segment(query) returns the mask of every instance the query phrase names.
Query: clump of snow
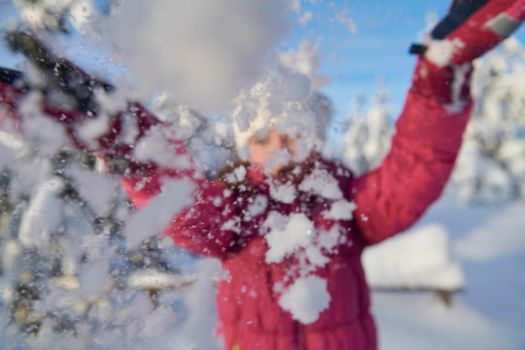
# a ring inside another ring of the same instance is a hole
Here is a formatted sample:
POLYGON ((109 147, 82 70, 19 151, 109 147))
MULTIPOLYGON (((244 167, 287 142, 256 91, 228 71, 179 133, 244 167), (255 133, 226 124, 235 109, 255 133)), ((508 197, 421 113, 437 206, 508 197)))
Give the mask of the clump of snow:
POLYGON ((153 310, 145 319, 144 324, 144 328, 140 331, 144 338, 148 339, 152 338, 157 339, 164 336, 173 327, 177 320, 176 313, 170 308, 165 306, 161 306, 153 310))
POLYGON ((130 145, 135 143, 138 138, 140 130, 139 129, 136 118, 130 114, 123 114, 121 118, 121 131, 117 138, 117 142, 120 143, 130 145))
MULTIPOLYGON (((266 263, 270 264, 281 263, 286 259, 288 264, 286 277, 282 280, 275 282, 274 291, 281 293, 280 304, 283 309, 291 312, 294 318, 306 324, 317 321, 319 313, 328 306, 329 295, 326 300, 321 297, 327 293, 325 286, 326 280, 316 276, 316 271, 330 262, 330 255, 341 245, 352 245, 345 234, 346 230, 336 222, 328 229, 317 228, 313 221, 305 213, 295 212, 286 215, 276 211, 270 211, 262 226, 264 237, 268 246, 265 257, 266 263), (303 287, 311 285, 313 294, 303 291, 303 287), (307 300, 319 297, 319 300, 307 300)), ((293 203, 298 195, 308 194, 320 199, 328 200, 330 206, 322 213, 325 218, 331 220, 352 220, 355 204, 344 199, 336 178, 318 165, 305 177, 299 186, 291 182, 283 184, 276 181, 270 181, 270 194, 273 200, 288 203, 293 203)))
POLYGON ((80 195, 86 200, 90 207, 98 216, 103 217, 109 214, 114 204, 120 185, 118 179, 105 175, 90 171, 79 166, 71 166, 68 172, 77 186, 80 195))
POLYGON ((472 71, 472 66, 469 62, 461 65, 456 65, 453 67, 454 71, 454 76, 451 88, 451 103, 446 107, 452 112, 460 112, 465 108, 467 101, 464 100, 461 95, 464 87, 468 82, 467 79, 467 75, 472 71))
POLYGON ((18 157, 22 157, 30 151, 25 143, 21 137, 2 131, 0 131, 0 150, 1 154, 0 159, 2 166, 6 166, 11 162, 9 161, 13 161, 18 157), (15 155, 15 157, 12 156, 15 155))
POLYGON ((129 92, 125 89, 120 88, 116 88, 110 92, 108 92, 101 88, 96 88, 94 91, 94 96, 97 103, 97 106, 99 109, 98 113, 107 115, 112 116, 127 110, 129 105, 130 97, 128 94, 129 92))
POLYGON ((353 211, 357 208, 355 203, 342 199, 332 203, 330 209, 324 212, 323 214, 326 219, 337 220, 351 220, 353 217, 353 211))
POLYGON ((20 227, 19 238, 22 244, 27 247, 46 248, 51 242, 51 235, 57 231, 62 224, 63 216, 63 206, 59 197, 64 185, 61 179, 57 178, 53 178, 40 185, 35 194, 21 221, 20 227))
POLYGON ((182 154, 180 155, 176 154, 174 145, 165 134, 161 127, 155 127, 150 129, 147 135, 140 139, 134 150, 133 154, 135 158, 140 161, 151 161, 161 166, 168 168, 188 168, 192 165, 188 154, 182 154))
POLYGON ((79 276, 80 287, 80 291, 83 296, 94 296, 102 294, 103 292, 111 286, 111 276, 108 274, 109 270, 109 262, 103 258, 102 260, 96 261, 86 266, 79 276))
POLYGON ((240 233, 240 225, 239 227, 240 222, 240 218, 232 218, 232 219, 225 221, 221 226, 221 230, 228 231, 232 231, 238 233, 240 233))
POLYGON ((241 182, 245 179, 247 172, 246 167, 241 165, 241 166, 236 167, 233 171, 225 176, 225 180, 228 182, 233 183, 241 182))
POLYGON ((298 249, 307 247, 312 241, 315 235, 315 228, 313 223, 302 213, 292 214, 287 218, 281 214, 275 212, 271 212, 266 220, 264 225, 270 227, 270 231, 265 236, 269 248, 266 254, 266 263, 273 263, 281 262, 285 257, 290 255, 298 249))
POLYGON ((322 311, 328 307, 330 297, 326 288, 327 281, 315 275, 315 271, 319 268, 326 265, 330 260, 329 254, 340 244, 345 243, 340 225, 333 225, 329 231, 317 230, 311 220, 304 213, 294 213, 287 216, 272 210, 263 225, 267 232, 264 237, 268 245, 268 249, 265 256, 266 263, 281 263, 286 258, 292 258, 289 273, 293 276, 291 285, 287 285, 285 280, 277 282, 274 286, 275 291, 282 293, 279 299, 279 305, 285 310, 290 312, 294 318, 305 324, 315 322, 322 311))
POLYGON ((143 207, 129 218, 124 229, 124 235, 127 241, 128 249, 135 248, 145 240, 159 234, 179 211, 193 203, 193 198, 192 194, 194 187, 193 181, 187 179, 177 180, 164 180, 161 193, 155 197, 143 207))
POLYGON ((314 91, 318 91, 322 86, 327 85, 330 81, 328 77, 319 74, 320 62, 318 51, 319 51, 320 41, 302 41, 296 50, 290 50, 280 53, 279 56, 280 63, 291 70, 304 75, 308 77, 311 82, 311 86, 314 91))
POLYGON ((275 181, 270 181, 270 194, 273 200, 280 202, 288 204, 292 203, 297 197, 297 190, 293 183, 287 182, 289 183, 280 184, 273 182, 275 181))
POLYGON ((249 205, 247 209, 248 211, 248 215, 252 218, 256 217, 264 213, 265 212, 268 205, 268 197, 264 195, 257 195, 249 205))
POLYGON ((337 181, 327 170, 315 168, 311 174, 307 175, 299 186, 299 190, 305 192, 309 192, 318 195, 327 199, 338 200, 343 197, 341 190, 337 181))
POLYGON ((425 57, 430 61, 439 67, 443 67, 450 64, 453 57, 456 52, 464 47, 464 45, 462 41, 458 39, 450 40, 431 40, 427 45, 427 50, 425 53, 425 57))
POLYGON ((304 324, 314 323, 318 318, 321 312, 328 308, 331 299, 327 287, 327 281, 321 278, 313 275, 305 277, 299 278, 279 297, 279 305, 285 310, 289 311, 294 319, 304 324))
POLYGON ((338 224, 333 225, 331 229, 327 231, 322 233, 318 238, 318 245, 320 249, 324 249, 327 252, 331 252, 339 244, 346 244, 350 245, 353 243, 348 241, 346 236, 342 235, 342 229, 338 224))
POLYGON ((22 122, 25 139, 33 148, 43 155, 47 156, 51 156, 68 143, 64 128, 61 124, 43 115, 41 110, 42 96, 39 92, 34 92, 27 95, 19 107, 19 112, 22 116, 22 122))
POLYGON ((261 71, 266 55, 281 39, 288 30, 288 8, 286 0, 226 0, 222 1, 208 0, 198 0, 190 2, 179 0, 158 0, 146 2, 134 0, 124 2, 118 7, 115 16, 109 20, 109 34, 115 45, 119 47, 143 88, 151 92, 162 90, 175 91, 180 101, 201 110, 211 110, 229 106, 232 98, 242 89, 254 83, 261 71), (129 27, 137 28, 136 35, 129 36, 129 27))
MULTIPOLYGON (((35 144, 40 144, 45 141, 43 139, 35 140, 27 140, 17 134, 17 128, 8 128, 7 124, 2 125, 3 130, 8 130, 9 132, 0 131, 0 166, 6 170, 9 175, 17 181, 11 181, 9 187, 10 195, 14 198, 24 194, 36 192, 36 187, 53 177, 51 160, 40 155, 48 155, 48 151, 55 148, 55 145, 50 147, 44 146, 35 148, 35 144)), ((53 145, 57 140, 50 136, 53 145)))

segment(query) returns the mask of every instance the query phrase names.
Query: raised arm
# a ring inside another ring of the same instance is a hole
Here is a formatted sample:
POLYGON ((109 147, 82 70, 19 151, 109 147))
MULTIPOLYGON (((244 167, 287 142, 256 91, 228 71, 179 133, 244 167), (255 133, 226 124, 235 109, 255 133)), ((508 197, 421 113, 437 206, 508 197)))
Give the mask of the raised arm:
MULTIPOLYGON (((33 101, 33 108, 39 109, 39 115, 48 117, 63 125, 71 146, 84 151, 94 152, 102 156, 111 170, 122 175, 122 182, 136 208, 142 209, 154 200, 156 196, 163 195, 165 182, 173 180, 186 180, 185 185, 192 184, 194 201, 174 216, 163 232, 174 240, 176 244, 197 254, 224 258, 234 245, 236 236, 235 232, 222 225, 230 220, 234 212, 232 203, 233 199, 224 195, 224 183, 209 181, 195 172, 192 165, 191 159, 182 142, 162 137, 162 132, 155 127, 164 124, 138 103, 128 103, 126 111, 103 116, 87 111, 84 107, 96 108, 96 106, 85 99, 74 108, 67 110, 59 105, 55 105, 44 99, 33 101), (90 123, 96 123, 101 120, 100 132, 86 142, 80 130, 90 123), (141 141, 147 146, 150 136, 153 150, 149 150, 146 159, 136 152, 141 141), (133 135, 126 135, 126 123, 135 125, 133 135), (164 153, 156 162, 155 155, 150 153, 164 153), (153 131, 158 135, 149 135, 153 131), (159 143, 159 137, 165 141, 159 143), (161 143, 162 149, 158 149, 161 143)), ((20 73, 8 70, 0 70, 0 122, 11 121, 15 126, 11 129, 23 134, 24 106, 30 93, 37 90, 28 85, 20 89, 20 73)), ((86 73, 67 62, 70 71, 77 74, 86 82, 92 78, 86 73)), ((58 62, 63 60, 49 55, 45 57, 51 57, 58 62)), ((178 201, 177 194, 168 200, 178 201)), ((154 211, 150 220, 156 220, 154 211)))
MULTIPOLYGON (((177 246, 188 250, 195 254, 215 257, 224 258, 232 251, 237 240, 238 233, 233 230, 233 226, 227 227, 237 213, 235 211, 234 198, 228 196, 224 183, 217 181, 211 181, 198 177, 192 177, 195 186, 193 192, 194 200, 192 205, 185 208, 180 212, 176 214, 164 230, 163 234, 171 237, 177 246)), ((148 175, 124 177, 123 184, 135 206, 140 209, 156 196, 162 192, 162 181, 167 179, 180 178, 180 174, 176 174, 170 171, 162 170, 154 172, 148 175)), ((177 197, 172 199, 176 201, 177 197)))
POLYGON ((447 182, 455 163, 462 141, 462 137, 472 110, 470 91, 471 61, 489 50, 509 35, 523 22, 525 11, 525 1, 494 0, 490 1, 454 1, 449 14, 432 32, 432 40, 426 45, 414 45, 412 51, 421 55, 416 66, 411 87, 408 93, 403 110, 396 124, 396 131, 390 152, 377 169, 359 178, 352 189, 352 195, 357 206, 356 215, 358 225, 366 240, 371 244, 379 242, 410 227, 441 194, 447 182))

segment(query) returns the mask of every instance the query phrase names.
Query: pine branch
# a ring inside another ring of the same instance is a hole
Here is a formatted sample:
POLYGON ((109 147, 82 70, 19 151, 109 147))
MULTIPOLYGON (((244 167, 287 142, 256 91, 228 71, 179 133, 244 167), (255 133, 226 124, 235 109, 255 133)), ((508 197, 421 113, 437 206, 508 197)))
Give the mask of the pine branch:
MULTIPOLYGON (((98 106, 95 98, 95 91, 98 89, 108 92, 114 91, 114 87, 110 84, 93 77, 65 58, 57 56, 43 43, 32 34, 22 31, 14 31, 7 33, 5 39, 10 49, 14 52, 21 53, 41 71, 46 77, 50 87, 58 89, 70 96, 77 102, 76 108, 83 113, 88 113, 96 114, 98 110, 98 106)), ((20 72, 3 69, 6 81, 13 81, 12 78, 21 78, 20 72)))
POLYGON ((14 70, 2 67, 0 67, 0 82, 6 84, 13 85, 22 78, 23 78, 23 74, 19 71, 14 70))

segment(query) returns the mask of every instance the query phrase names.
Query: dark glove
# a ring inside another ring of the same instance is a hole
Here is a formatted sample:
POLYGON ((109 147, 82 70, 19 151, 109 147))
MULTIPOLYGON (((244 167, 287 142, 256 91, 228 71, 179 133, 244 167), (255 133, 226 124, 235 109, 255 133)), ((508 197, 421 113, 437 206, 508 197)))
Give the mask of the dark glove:
POLYGON ((428 99, 460 110, 466 106, 470 100, 470 80, 472 73, 472 61, 490 50, 514 32, 523 22, 525 18, 525 0, 454 0, 450 8, 449 14, 431 31, 429 43, 412 45, 410 52, 421 56, 416 67, 411 91, 428 99))
POLYGON ((431 41, 425 44, 413 45, 410 51, 422 55, 437 66, 456 65, 470 62, 487 52, 513 33, 523 22, 525 18, 525 0, 454 0, 447 15, 431 32, 431 41))

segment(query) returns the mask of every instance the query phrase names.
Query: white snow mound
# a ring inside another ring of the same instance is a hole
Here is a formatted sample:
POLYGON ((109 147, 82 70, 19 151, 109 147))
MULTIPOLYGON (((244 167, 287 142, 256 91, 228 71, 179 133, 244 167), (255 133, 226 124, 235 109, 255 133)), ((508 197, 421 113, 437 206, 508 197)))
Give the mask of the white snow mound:
POLYGON ((455 290, 462 289, 465 284, 463 273, 459 264, 451 257, 449 240, 447 231, 440 225, 432 224, 399 236, 366 250, 363 256, 363 262, 368 282, 373 287, 391 289, 432 289, 455 290))

